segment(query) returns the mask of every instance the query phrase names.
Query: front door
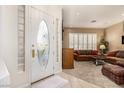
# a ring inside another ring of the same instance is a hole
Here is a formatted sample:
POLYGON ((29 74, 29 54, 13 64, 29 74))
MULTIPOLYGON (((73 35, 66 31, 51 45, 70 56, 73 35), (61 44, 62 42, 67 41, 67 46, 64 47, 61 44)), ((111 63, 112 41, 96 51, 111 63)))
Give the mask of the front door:
POLYGON ((32 46, 31 44, 32 50, 32 71, 31 75, 32 74, 31 78, 32 82, 34 82, 44 78, 48 76, 53 74, 54 73, 53 68, 54 70, 54 49, 53 51, 54 47, 54 38, 53 38, 54 33, 53 26, 54 28, 53 23, 53 17, 45 13, 38 9, 31 7, 31 13, 30 11, 31 17, 31 27, 30 25, 31 29, 31 40, 32 46))

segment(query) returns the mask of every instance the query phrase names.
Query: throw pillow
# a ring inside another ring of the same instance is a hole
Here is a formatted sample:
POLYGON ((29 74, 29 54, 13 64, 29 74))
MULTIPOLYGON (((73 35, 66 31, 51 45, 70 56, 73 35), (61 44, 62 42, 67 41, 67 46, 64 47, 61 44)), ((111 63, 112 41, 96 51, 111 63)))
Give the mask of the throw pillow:
POLYGON ((92 50, 91 53, 93 55, 97 55, 98 53, 98 51, 96 50, 92 50))
POLYGON ((116 57, 123 58, 124 58, 124 51, 119 51, 116 55, 116 57))
POLYGON ((91 50, 87 50, 87 55, 91 55, 92 50, 91 52, 91 50))
POLYGON ((108 51, 107 56, 115 57, 117 52, 118 51, 111 51, 113 52, 109 52, 108 51))
POLYGON ((80 55, 87 55, 87 51, 85 50, 80 50, 80 55))

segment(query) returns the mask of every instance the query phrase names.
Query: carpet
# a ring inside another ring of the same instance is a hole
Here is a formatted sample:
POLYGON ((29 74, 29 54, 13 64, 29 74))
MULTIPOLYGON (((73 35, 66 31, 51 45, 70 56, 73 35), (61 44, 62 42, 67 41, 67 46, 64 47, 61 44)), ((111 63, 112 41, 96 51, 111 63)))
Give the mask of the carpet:
POLYGON ((102 65, 97 66, 91 61, 87 61, 83 62, 74 62, 74 69, 64 69, 63 72, 69 74, 85 81, 98 86, 102 88, 119 88, 124 87, 124 85, 122 85, 120 86, 115 83, 108 78, 106 76, 102 75, 101 71, 102 65))
POLYGON ((32 85, 33 88, 60 88, 67 84, 68 82, 69 81, 57 75, 52 75, 54 76, 51 76, 45 79, 33 84, 32 85))

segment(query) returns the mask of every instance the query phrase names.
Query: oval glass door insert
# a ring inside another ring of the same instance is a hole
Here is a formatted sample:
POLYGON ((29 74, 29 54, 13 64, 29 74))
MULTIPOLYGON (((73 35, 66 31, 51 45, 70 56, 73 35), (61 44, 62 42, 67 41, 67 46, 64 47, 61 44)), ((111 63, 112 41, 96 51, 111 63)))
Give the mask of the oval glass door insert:
POLYGON ((48 63, 49 53, 49 34, 48 27, 45 21, 43 20, 42 20, 39 26, 39 29, 37 37, 37 47, 38 61, 42 67, 42 70, 44 67, 45 69, 48 63))

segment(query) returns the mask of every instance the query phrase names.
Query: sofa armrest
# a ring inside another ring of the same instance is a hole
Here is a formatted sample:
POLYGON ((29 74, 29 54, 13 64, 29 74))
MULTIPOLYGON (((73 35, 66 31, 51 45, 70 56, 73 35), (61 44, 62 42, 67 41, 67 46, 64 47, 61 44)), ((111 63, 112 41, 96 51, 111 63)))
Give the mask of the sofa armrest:
POLYGON ((78 60, 78 56, 80 56, 76 53, 73 53, 74 59, 77 60, 78 60))
POLYGON ((124 61, 117 61, 117 63, 116 61, 117 65, 124 67, 124 61))
POLYGON ((110 51, 112 52, 108 52, 107 55, 107 56, 114 57, 115 57, 118 51, 110 51))
POLYGON ((73 53, 74 56, 78 56, 78 54, 77 53, 73 53))

